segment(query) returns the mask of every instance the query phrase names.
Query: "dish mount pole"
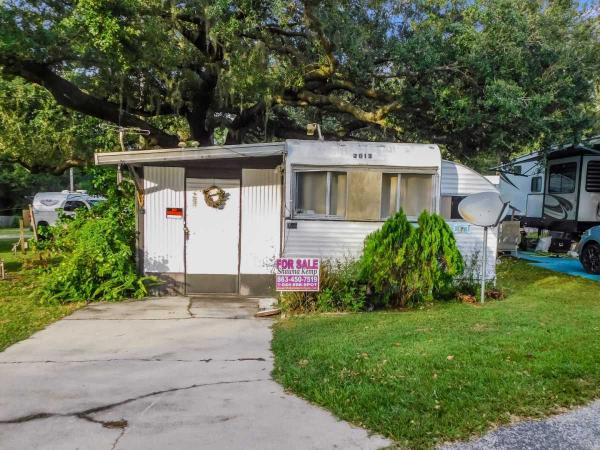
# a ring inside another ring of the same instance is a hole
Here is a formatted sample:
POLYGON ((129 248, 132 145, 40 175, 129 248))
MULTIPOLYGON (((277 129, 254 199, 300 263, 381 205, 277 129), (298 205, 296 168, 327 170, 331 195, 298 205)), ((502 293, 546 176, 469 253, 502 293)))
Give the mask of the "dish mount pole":
POLYGON ((485 298, 485 284, 486 280, 487 262, 487 248, 488 232, 488 228, 489 227, 485 226, 483 236, 482 266, 481 279, 481 291, 480 300, 483 305, 485 298))

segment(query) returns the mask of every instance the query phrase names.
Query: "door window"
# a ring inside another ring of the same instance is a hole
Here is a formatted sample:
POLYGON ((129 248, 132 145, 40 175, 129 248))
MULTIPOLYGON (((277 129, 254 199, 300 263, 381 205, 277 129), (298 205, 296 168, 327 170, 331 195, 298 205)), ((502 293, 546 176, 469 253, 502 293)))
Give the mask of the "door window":
POLYGON ((537 193, 542 192, 542 177, 540 176, 533 176, 531 180, 531 192, 533 193, 537 193))

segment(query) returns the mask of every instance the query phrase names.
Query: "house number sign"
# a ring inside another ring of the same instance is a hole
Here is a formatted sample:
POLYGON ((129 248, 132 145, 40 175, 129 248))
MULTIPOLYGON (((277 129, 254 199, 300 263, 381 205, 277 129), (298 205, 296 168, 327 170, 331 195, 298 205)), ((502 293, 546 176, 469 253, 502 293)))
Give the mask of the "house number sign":
POLYGON ((320 258, 314 258, 306 257, 304 258, 283 258, 277 259, 275 267, 276 271, 276 291, 319 291, 320 287, 320 258))

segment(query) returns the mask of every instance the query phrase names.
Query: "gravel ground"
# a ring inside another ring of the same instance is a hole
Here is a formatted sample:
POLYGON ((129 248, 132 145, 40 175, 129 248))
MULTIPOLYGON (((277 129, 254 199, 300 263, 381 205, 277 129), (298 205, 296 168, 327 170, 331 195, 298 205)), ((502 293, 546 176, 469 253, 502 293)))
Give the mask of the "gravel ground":
POLYGON ((503 427, 487 434, 480 439, 469 442, 444 446, 441 450, 592 450, 600 450, 600 399, 589 405, 548 419, 522 422, 516 425, 503 427))

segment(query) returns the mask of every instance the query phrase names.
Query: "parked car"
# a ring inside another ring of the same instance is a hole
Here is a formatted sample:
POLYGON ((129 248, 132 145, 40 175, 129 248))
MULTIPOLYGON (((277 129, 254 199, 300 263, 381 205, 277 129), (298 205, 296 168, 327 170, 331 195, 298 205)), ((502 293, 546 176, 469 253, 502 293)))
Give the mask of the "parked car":
POLYGON ((583 233, 580 241, 577 247, 577 251, 580 261, 586 272, 594 274, 600 274, 600 226, 594 226, 583 233))
POLYGON ((58 219, 60 210, 67 215, 74 215, 76 210, 82 208, 90 209, 97 203, 105 200, 105 197, 91 196, 84 191, 78 191, 74 192, 68 191, 61 192, 43 192, 37 193, 34 197, 32 206, 34 223, 33 224, 36 228, 54 225, 58 219))

